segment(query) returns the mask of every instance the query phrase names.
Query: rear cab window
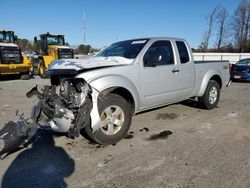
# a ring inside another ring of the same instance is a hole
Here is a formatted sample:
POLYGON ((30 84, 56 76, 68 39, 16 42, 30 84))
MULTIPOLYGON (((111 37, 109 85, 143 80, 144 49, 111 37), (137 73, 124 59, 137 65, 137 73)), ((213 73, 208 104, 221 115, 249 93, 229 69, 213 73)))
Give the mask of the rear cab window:
POLYGON ((190 61, 190 59, 188 51, 186 44, 182 41, 176 41, 177 48, 179 53, 180 61, 182 64, 186 63, 190 61))

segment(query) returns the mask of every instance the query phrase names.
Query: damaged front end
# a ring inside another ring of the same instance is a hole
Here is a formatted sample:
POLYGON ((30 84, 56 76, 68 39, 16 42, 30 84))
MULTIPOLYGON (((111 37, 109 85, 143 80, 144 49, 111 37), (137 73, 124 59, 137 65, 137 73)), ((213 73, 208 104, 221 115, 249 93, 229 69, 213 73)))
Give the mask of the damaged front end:
POLYGON ((36 96, 41 100, 33 107, 31 117, 31 123, 23 120, 16 123, 12 122, 7 123, 4 128, 0 132, 0 153, 3 157, 16 150, 25 146, 35 134, 37 128, 52 130, 57 132, 66 133, 70 137, 75 137, 79 136, 80 132, 87 124, 91 124, 94 132, 100 121, 97 106, 97 102, 98 92, 91 87, 83 78, 64 78, 58 77, 56 78, 51 78, 51 86, 46 85, 40 90, 37 86, 31 89, 26 95, 28 97, 36 96))
POLYGON ((46 129, 50 129, 57 132, 62 132, 74 137, 79 135, 80 130, 85 127, 87 123, 90 123, 90 114, 93 107, 93 103, 92 102, 93 98, 92 96, 93 90, 89 84, 85 80, 81 78, 59 78, 55 79, 51 79, 51 86, 45 86, 40 92, 35 86, 31 91, 27 93, 27 97, 32 97, 30 96, 36 95, 40 100, 37 105, 33 108, 32 113, 32 120, 40 127, 46 129))

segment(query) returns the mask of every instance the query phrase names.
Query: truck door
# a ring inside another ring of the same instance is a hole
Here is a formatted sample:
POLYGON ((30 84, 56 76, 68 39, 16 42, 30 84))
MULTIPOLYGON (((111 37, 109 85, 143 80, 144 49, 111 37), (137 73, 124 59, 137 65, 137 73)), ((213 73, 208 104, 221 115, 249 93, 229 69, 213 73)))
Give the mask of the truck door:
POLYGON ((178 70, 178 65, 175 59, 172 42, 168 40, 162 40, 160 41, 156 41, 152 43, 143 56, 141 66, 142 67, 141 72, 141 85, 143 101, 143 108, 147 108, 169 103, 179 99, 179 95, 180 81, 178 73, 179 69, 178 70))
POLYGON ((194 63, 192 59, 191 58, 191 53, 193 53, 188 50, 189 49, 184 41, 175 41, 176 47, 177 47, 178 55, 177 53, 179 64, 179 72, 180 84, 179 82, 180 90, 180 94, 184 100, 188 98, 192 96, 191 95, 195 86, 195 74, 196 76, 195 70, 194 63))

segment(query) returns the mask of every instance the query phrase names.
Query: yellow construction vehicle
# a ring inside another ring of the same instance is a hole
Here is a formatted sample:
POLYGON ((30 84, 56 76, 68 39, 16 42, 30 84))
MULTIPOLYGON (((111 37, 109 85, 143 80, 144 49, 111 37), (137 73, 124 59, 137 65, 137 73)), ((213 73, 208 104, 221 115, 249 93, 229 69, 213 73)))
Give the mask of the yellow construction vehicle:
POLYGON ((74 53, 72 48, 68 46, 65 45, 64 35, 56 34, 51 34, 48 32, 45 34, 41 34, 39 40, 37 40, 37 37, 34 37, 35 44, 37 47, 37 51, 39 55, 38 57, 38 61, 32 61, 38 63, 33 63, 34 72, 36 73, 38 72, 41 77, 44 78, 46 77, 46 72, 49 67, 49 66, 53 60, 60 59, 70 59, 74 58, 74 53))
POLYGON ((32 70, 32 66, 31 62, 27 56, 22 56, 21 50, 17 44, 15 44, 16 40, 17 40, 17 36, 14 35, 14 31, 0 30, 0 76, 3 75, 13 75, 11 74, 20 75, 21 80, 22 79, 29 79, 30 76, 29 76, 32 70))

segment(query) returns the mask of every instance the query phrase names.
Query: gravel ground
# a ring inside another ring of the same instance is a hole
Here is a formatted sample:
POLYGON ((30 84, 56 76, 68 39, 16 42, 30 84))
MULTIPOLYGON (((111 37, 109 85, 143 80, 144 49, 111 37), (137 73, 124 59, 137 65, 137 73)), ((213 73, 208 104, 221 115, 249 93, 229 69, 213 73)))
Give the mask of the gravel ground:
MULTIPOLYGON (((229 87, 222 91, 221 100, 218 107, 212 110, 206 110, 198 108, 192 103, 187 102, 173 105, 139 114, 134 117, 130 131, 130 137, 121 141, 117 144, 104 147, 90 143, 82 137, 71 139, 46 132, 42 132, 33 145, 10 155, 0 163, 0 179, 2 187, 70 187, 74 188, 83 187, 165 187, 170 188, 199 187, 250 187, 250 113, 250 83, 234 83, 229 87)), ((24 94, 35 85, 49 84, 49 80, 43 80, 37 77, 28 81, 14 80, 0 82, 0 127, 10 120, 16 120, 24 112, 24 117, 28 117, 33 104, 37 101, 35 98, 27 99, 24 94)))

